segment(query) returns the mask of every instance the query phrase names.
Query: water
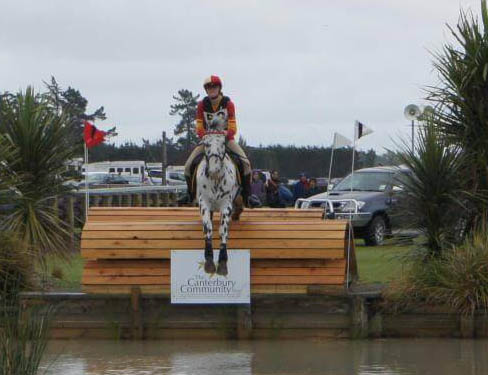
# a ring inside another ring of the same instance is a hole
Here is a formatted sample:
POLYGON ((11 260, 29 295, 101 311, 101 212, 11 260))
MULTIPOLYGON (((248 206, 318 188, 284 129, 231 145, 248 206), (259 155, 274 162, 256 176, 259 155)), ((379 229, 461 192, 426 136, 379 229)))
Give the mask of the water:
POLYGON ((341 340, 335 341, 172 341, 146 341, 142 342, 120 341, 51 341, 45 356, 40 373, 60 375, 111 375, 156 374, 191 375, 292 374, 374 375, 379 374, 403 375, 408 374, 435 375, 475 375, 488 374, 488 340, 424 339, 386 339, 384 340, 356 341, 341 340))

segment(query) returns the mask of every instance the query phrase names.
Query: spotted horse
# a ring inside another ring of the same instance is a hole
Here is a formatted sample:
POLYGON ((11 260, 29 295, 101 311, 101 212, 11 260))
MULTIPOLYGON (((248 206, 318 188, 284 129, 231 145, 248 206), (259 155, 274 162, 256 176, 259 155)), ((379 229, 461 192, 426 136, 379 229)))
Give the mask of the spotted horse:
POLYGON ((237 168, 226 150, 226 134, 223 130, 223 125, 218 118, 209 124, 209 128, 202 141, 204 146, 204 155, 196 171, 196 184, 197 198, 205 236, 205 248, 204 252, 205 262, 204 269, 206 273, 216 273, 224 276, 228 274, 227 261, 228 261, 227 242, 229 231, 230 219, 238 220, 243 208, 242 199, 239 194, 240 188, 237 174, 237 168), (220 248, 217 269, 214 263, 212 242, 213 230, 213 224, 212 220, 214 212, 220 212, 220 226, 219 230, 220 240, 220 248))

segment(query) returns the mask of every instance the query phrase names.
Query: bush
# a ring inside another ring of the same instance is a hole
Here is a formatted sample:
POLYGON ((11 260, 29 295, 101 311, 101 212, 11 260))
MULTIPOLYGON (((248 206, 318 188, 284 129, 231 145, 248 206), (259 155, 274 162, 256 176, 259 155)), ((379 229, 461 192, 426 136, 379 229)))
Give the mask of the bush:
POLYGON ((488 314, 488 232, 479 230, 467 238, 460 246, 444 249, 442 256, 416 261, 405 279, 393 285, 385 294, 387 306, 396 310, 421 305, 442 305, 457 313, 468 316, 480 310, 488 314))
POLYGON ((23 243, 19 241, 11 234, 4 232, 0 232, 0 354, 0 375, 35 375, 47 343, 48 326, 53 310, 53 306, 38 306, 22 307, 20 300, 20 292, 31 285, 31 266, 28 260, 28 254, 24 251, 23 243))

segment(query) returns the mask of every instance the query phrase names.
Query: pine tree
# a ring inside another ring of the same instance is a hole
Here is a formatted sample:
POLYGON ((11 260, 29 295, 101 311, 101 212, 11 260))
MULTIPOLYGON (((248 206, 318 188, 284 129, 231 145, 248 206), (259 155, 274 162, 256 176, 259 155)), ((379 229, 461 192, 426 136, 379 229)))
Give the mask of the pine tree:
POLYGON ((173 116, 180 116, 180 120, 176 125, 174 132, 175 136, 182 135, 177 141, 177 143, 183 146, 188 154, 190 153, 192 147, 198 143, 198 140, 195 129, 195 119, 199 95, 194 96, 192 92, 185 89, 181 89, 176 96, 172 96, 176 103, 170 106, 171 109, 169 113, 173 116))

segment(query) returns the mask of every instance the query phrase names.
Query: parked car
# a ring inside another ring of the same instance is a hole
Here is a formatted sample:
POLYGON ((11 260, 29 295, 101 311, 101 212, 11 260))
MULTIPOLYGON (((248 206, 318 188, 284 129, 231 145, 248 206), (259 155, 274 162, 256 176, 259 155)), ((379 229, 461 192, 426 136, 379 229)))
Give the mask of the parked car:
MULTIPOLYGON (((88 174, 84 176, 87 180, 89 189, 90 188, 105 187, 109 185, 123 185, 134 184, 136 181, 130 181, 132 178, 132 176, 125 176, 121 175, 102 172, 88 172, 88 174)), ((84 189, 86 185, 85 179, 79 181, 73 180, 64 181, 63 185, 69 188, 74 189, 84 189)), ((134 177, 138 184, 141 184, 139 176, 134 177)))
POLYGON ((388 234, 400 224, 398 215, 393 215, 393 210, 397 205, 403 190, 402 182, 405 175, 412 172, 405 167, 385 166, 358 170, 344 178, 329 191, 304 199, 298 199, 294 207, 303 209, 317 207, 324 207, 324 213, 328 219, 350 219, 353 225, 355 237, 363 238, 367 245, 381 245, 388 234))

